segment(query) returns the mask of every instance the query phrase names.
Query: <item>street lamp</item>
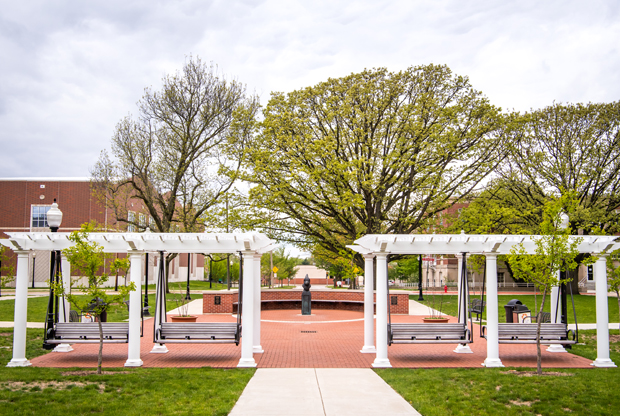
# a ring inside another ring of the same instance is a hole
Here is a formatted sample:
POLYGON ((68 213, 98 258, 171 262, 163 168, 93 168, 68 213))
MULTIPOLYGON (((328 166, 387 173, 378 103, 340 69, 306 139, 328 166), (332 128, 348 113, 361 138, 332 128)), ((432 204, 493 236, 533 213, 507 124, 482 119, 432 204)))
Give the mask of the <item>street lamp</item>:
POLYGON ((423 255, 419 254, 419 263, 418 267, 419 281, 418 283, 419 295, 418 301, 424 301, 423 295, 422 292, 422 256, 423 255))
POLYGON ((186 294, 185 299, 187 300, 191 300, 190 289, 190 278, 191 258, 191 254, 187 252, 187 279, 186 294))
MULTIPOLYGON (((50 285, 50 295, 48 303, 47 315, 45 331, 54 327, 55 322, 58 322, 59 304, 58 296, 55 296, 52 285, 50 285)), ((52 233, 56 233, 60 227, 63 215, 59 209, 55 198, 54 201, 47 213, 47 223, 50 228, 52 233)), ((58 284, 60 273, 60 265, 61 255, 59 250, 53 250, 51 254, 50 283, 54 283, 58 284)), ((54 348, 55 344, 48 344, 44 342, 43 348, 49 350, 54 348)))
POLYGON ((36 260, 36 252, 33 252, 32 259, 33 257, 33 262, 32 279, 32 287, 34 290, 35 286, 35 278, 36 260))

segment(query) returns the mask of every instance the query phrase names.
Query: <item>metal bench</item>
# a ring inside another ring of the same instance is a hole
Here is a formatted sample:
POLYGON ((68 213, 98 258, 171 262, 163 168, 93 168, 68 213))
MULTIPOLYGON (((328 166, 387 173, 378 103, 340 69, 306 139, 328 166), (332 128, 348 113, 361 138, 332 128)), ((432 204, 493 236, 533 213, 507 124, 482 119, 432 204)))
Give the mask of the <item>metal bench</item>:
POLYGON ((463 344, 472 342, 470 330, 463 323, 415 323, 409 324, 393 323, 388 326, 388 344, 413 344, 417 343, 424 344, 449 343, 463 344))
MULTIPOLYGON (((99 323, 95 322, 91 323, 70 322, 68 323, 57 323, 54 328, 48 329, 47 336, 47 343, 53 344, 68 343, 100 343, 99 323)), ((102 322, 103 340, 104 343, 127 343, 129 334, 129 324, 125 322, 102 322)))
POLYGON ((155 334, 155 342, 160 344, 171 343, 232 343, 239 344, 241 333, 241 326, 236 323, 186 323, 162 322, 161 327, 156 329, 155 334))
POLYGON ((473 299, 470 301, 469 308, 469 312, 476 315, 476 320, 479 321, 484 311, 484 308, 486 304, 487 303, 479 299, 473 299))
MULTIPOLYGON (((512 344, 535 344, 537 341, 537 323, 498 323, 498 335, 499 343, 512 344)), ((540 340, 542 344, 574 344, 577 342, 573 331, 568 329, 566 324, 558 323, 541 323, 540 340), (569 339, 569 334, 573 334, 571 339, 569 339)), ((487 338, 486 331, 487 327, 483 325, 482 332, 482 337, 487 338)))

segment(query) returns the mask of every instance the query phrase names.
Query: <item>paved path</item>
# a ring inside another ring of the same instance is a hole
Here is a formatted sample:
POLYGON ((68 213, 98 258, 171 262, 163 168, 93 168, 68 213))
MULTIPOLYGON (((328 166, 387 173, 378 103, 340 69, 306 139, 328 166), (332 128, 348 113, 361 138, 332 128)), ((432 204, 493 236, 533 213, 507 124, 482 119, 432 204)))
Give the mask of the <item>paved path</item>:
POLYGON ((229 416, 286 416, 290 415, 305 416, 322 416, 419 415, 421 415, 373 371, 369 369, 351 369, 296 368, 292 369, 258 369, 250 381, 229 416))

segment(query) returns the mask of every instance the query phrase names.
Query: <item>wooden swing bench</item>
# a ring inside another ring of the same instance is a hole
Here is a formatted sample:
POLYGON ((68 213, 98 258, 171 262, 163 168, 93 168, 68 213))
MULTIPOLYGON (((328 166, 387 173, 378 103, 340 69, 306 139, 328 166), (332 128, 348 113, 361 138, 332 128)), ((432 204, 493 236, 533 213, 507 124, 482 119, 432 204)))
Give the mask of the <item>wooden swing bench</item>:
MULTIPOLYGON (((51 344, 72 343, 100 343, 99 323, 95 322, 86 323, 76 322, 69 322, 67 323, 56 323, 53 328, 48 329, 46 342, 51 344)), ((129 335, 129 323, 125 322, 102 322, 103 343, 127 343, 129 335)))
MULTIPOLYGON (((536 344, 537 340, 537 323, 498 323, 498 335, 499 343, 508 344, 536 344)), ((577 342, 573 331, 568 329, 566 324, 560 323, 541 323, 540 340, 541 344, 574 344, 577 342), (572 334, 572 339, 568 339, 570 334, 572 334)), ((487 334, 486 335, 487 326, 482 326, 482 335, 486 340, 487 334)))
POLYGON ((467 326, 461 323, 394 323, 388 325, 388 345, 395 344, 455 344, 453 343, 461 344, 472 343, 471 333, 467 326))
POLYGON ((236 323, 204 323, 206 322, 192 323, 162 322, 160 327, 156 329, 155 336, 155 342, 160 344, 171 343, 232 343, 239 344, 241 333, 241 326, 236 323))

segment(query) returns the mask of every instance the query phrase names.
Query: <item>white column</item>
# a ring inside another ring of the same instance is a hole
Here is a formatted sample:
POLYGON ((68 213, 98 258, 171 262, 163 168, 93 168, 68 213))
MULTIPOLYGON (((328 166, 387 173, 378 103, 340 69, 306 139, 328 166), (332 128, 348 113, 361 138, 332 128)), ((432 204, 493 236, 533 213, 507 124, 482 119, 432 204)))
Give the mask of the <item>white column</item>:
POLYGON ((129 319, 128 359, 125 364, 126 367, 139 367, 144 364, 140 357, 140 333, 142 301, 141 296, 142 266, 142 253, 134 252, 129 252, 130 266, 130 281, 135 283, 135 289, 130 293, 129 304, 130 302, 129 319))
MULTIPOLYGON (((559 286, 554 286, 551 290, 550 303, 551 301, 551 323, 557 323, 561 322, 562 299, 561 299, 559 286)), ((549 352, 554 352, 565 353, 567 352, 564 347, 560 344, 551 344, 546 350, 549 352)), ((559 281, 560 271, 558 271, 557 273, 559 281)), ((533 311, 535 315, 539 311, 534 311, 533 311)))
POLYGON ((486 367, 504 367, 499 357, 498 326, 499 317, 497 281, 497 254, 486 254, 486 273, 487 279, 486 310, 487 326, 486 324, 487 344, 487 357, 482 365, 486 367))
POLYGON ((461 277, 463 261, 463 257, 460 253, 456 255, 457 259, 457 302, 458 310, 457 315, 459 323, 464 323, 465 321, 462 315, 462 306, 461 301, 462 303, 461 286, 461 277))
POLYGON ((374 256, 373 254, 363 255, 365 261, 364 282, 365 286, 364 291, 364 345, 361 351, 363 353, 376 353, 376 349, 374 343, 374 290, 373 286, 374 266, 373 262, 374 256))
POLYGON ((243 253, 243 272, 242 317, 241 357, 237 367, 256 367, 256 363, 253 357, 254 321, 254 252, 248 251, 243 253))
POLYGON ((377 299, 376 303, 377 307, 376 340, 376 357, 372 365, 374 368, 388 368, 392 367, 389 361, 388 356, 387 323, 388 325, 387 306, 387 257, 388 253, 377 253, 377 299))
MULTIPOLYGON (((459 322, 467 326, 469 322, 467 313, 468 305, 467 306, 468 298, 468 286, 465 281, 465 288, 462 288, 462 274, 465 274, 465 279, 467 279, 466 272, 462 270, 463 266, 463 260, 466 254, 457 254, 457 261, 458 267, 457 279, 458 301, 459 309, 458 318, 459 322)), ((473 353, 468 344, 458 344, 453 352, 458 353, 473 353)))
POLYGON ((13 350, 13 357, 6 367, 19 367, 30 366, 31 362, 27 360, 25 355, 26 351, 27 305, 28 283, 29 259, 29 251, 15 251, 18 257, 17 262, 16 287, 15 296, 14 325, 13 350))
POLYGON ((259 254, 254 255, 254 273, 253 277, 254 283, 254 309, 253 348, 253 353, 263 353, 264 351, 261 345, 261 321, 260 323, 261 315, 261 269, 260 265, 261 257, 260 253, 259 254))
MULTIPOLYGON (((61 254, 61 266, 62 282, 63 288, 65 293, 69 293, 71 288, 71 271, 70 264, 68 260, 64 254, 61 254)), ((69 322, 69 318, 70 306, 69 302, 63 297, 59 303, 59 322, 69 322)), ((56 352, 67 352, 74 351, 70 344, 63 343, 56 346, 53 351, 56 352)))
POLYGON ((606 270, 606 254, 600 254, 595 264, 594 272, 596 296, 597 340, 597 358, 591 365, 598 367, 617 367, 610 359, 609 346, 608 302, 608 290, 606 270))

